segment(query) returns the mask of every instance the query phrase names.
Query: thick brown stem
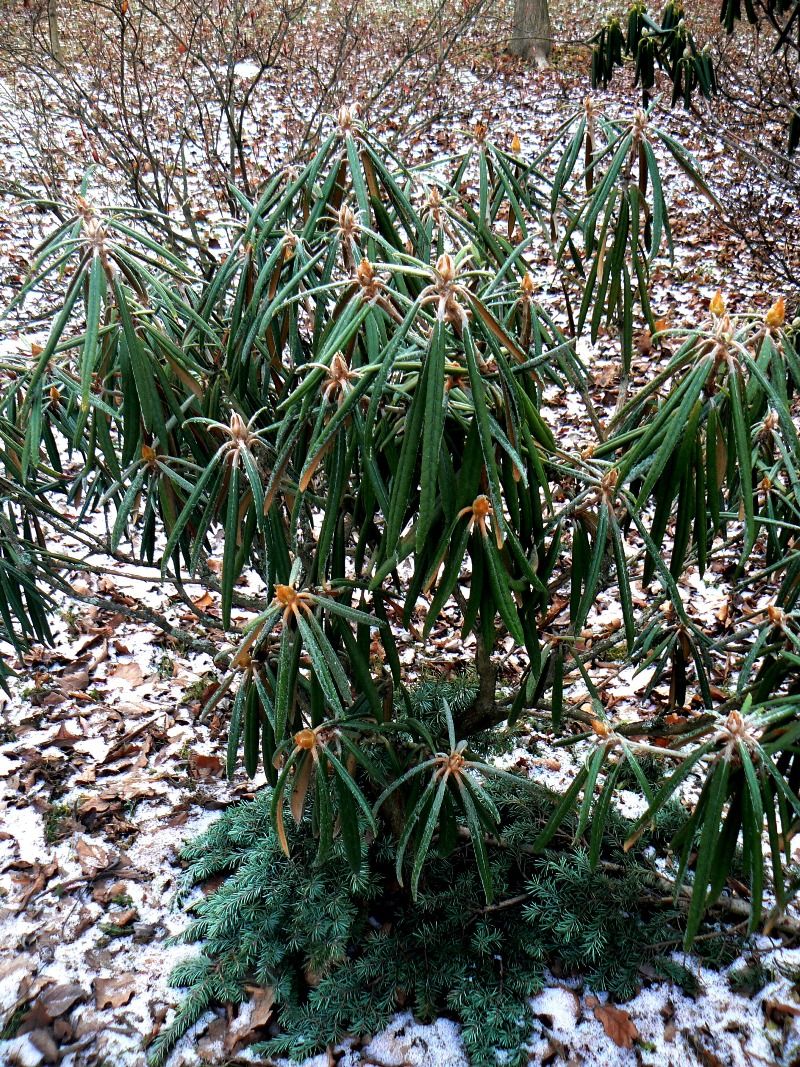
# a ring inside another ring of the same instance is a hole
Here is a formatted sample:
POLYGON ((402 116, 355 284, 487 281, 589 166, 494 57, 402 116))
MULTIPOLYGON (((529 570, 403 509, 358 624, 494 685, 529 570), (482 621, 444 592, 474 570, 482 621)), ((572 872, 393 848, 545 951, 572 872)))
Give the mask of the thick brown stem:
POLYGON ((497 724, 507 717, 507 709, 496 702, 497 667, 492 660, 491 650, 486 648, 482 635, 478 633, 476 644, 475 666, 478 677, 478 692, 473 703, 459 718, 457 725, 458 734, 462 737, 467 737, 497 724))

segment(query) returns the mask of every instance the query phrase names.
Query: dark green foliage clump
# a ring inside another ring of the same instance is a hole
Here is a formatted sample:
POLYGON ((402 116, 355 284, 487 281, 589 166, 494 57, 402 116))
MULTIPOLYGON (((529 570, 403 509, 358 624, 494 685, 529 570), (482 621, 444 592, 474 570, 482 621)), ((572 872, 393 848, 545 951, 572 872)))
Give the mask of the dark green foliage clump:
MULTIPOLYGON (((315 845, 307 832, 289 830, 293 858, 287 860, 269 821, 270 794, 264 792, 254 801, 231 810, 183 853, 190 864, 186 877, 187 886, 230 871, 221 888, 194 907, 196 917, 179 940, 204 942, 202 953, 174 971, 173 983, 191 988, 173 1024, 152 1048, 152 1062, 161 1063, 178 1037, 212 1005, 249 999, 244 984, 253 982, 274 988, 282 1032, 260 1047, 261 1052, 302 1058, 349 1034, 374 1032, 386 1025, 395 1012, 406 1006, 424 1020, 449 1011, 465 1021, 464 1040, 475 1063, 495 1063, 494 1047, 517 1050, 530 1031, 531 1018, 524 999, 540 987, 538 939, 517 911, 486 913, 482 884, 465 848, 446 859, 432 858, 414 910, 392 876, 391 850, 385 841, 374 842, 360 873, 354 876, 338 840, 324 867, 313 867, 315 845)), ((515 866, 512 856, 500 854, 491 860, 500 893, 509 889, 515 866)))
MULTIPOLYGON (((759 927, 768 871, 778 912, 797 889, 780 849, 800 815, 800 693, 798 689, 800 442, 791 407, 800 385, 796 331, 782 295, 758 314, 729 310, 721 291, 687 328, 656 319, 648 297, 660 255, 674 250, 663 159, 715 201, 689 154, 659 123, 655 104, 617 121, 587 99, 532 160, 504 147, 481 122, 461 149, 431 167, 404 162, 344 106, 309 160, 266 178, 257 203, 234 193, 244 215, 223 255, 203 272, 149 235, 152 221, 123 206, 97 207, 84 195, 58 209, 60 223, 39 248, 11 306, 56 282, 61 295, 42 351, 4 358, 0 367, 0 503, 8 514, 0 533, 0 630, 19 648, 47 637, 45 605, 36 590, 82 560, 62 554, 66 537, 127 567, 132 552, 178 586, 191 577, 217 597, 226 644, 202 714, 227 716, 227 773, 263 771, 273 788, 269 815, 284 854, 292 855, 284 827, 289 814, 314 838, 312 867, 341 848, 360 893, 385 897, 391 876, 417 893, 436 892, 435 855, 472 856, 488 907, 503 899, 492 851, 512 840, 491 793, 498 780, 513 784, 522 808, 531 803, 529 779, 476 756, 495 726, 533 719, 553 744, 578 744, 574 777, 518 851, 540 855, 574 837, 598 869, 620 786, 634 789, 646 806, 622 840, 631 849, 671 802, 696 797, 690 819, 670 842, 678 882, 693 887, 683 933, 687 950, 738 861, 752 900, 748 930, 759 927), (623 625, 609 644, 652 675, 635 719, 611 717, 591 674, 607 639, 587 647, 582 637, 601 592, 615 604, 623 625), (729 626, 704 628, 681 593, 687 571, 725 573, 737 555, 737 596, 771 604, 765 613, 732 612, 729 626), (446 700, 440 682, 426 680, 413 707, 402 655, 441 627, 461 633, 464 678, 446 700), (595 409, 577 341, 596 343, 603 331, 619 340, 620 395, 614 410, 595 409), (558 440, 546 416, 546 388, 582 405, 580 449, 558 440), (645 326, 656 356, 635 364, 635 331, 645 326), (255 571, 265 584, 256 601, 240 590, 240 578, 255 571), (105 514, 105 536, 88 544, 84 521, 105 514), (558 309, 533 299, 560 279, 558 309), (649 694, 669 681, 669 701, 656 709, 649 694), (637 577, 649 592, 643 603, 631 590, 637 577), (720 673, 736 681, 730 692, 717 688, 720 673), (504 671, 508 655, 518 658, 520 674, 504 671), (367 855, 375 886, 361 884, 367 855), (64 441, 79 459, 62 465, 64 441), (540 260, 540 230, 553 254, 540 260), (574 684, 591 697, 588 717, 574 684)), ((673 2, 659 28, 636 6, 625 37, 616 23, 595 42, 613 67, 625 48, 669 47, 670 68, 696 80, 706 68, 684 54, 685 27, 673 2)), ((361 897, 341 931, 348 952, 363 956, 361 897)), ((327 878, 346 886, 336 857, 327 878)), ((292 861, 312 857, 302 844, 292 861)))
MULTIPOLYGON (((447 677, 432 673, 424 676, 409 695, 414 716, 427 724, 438 733, 444 734, 446 729, 445 706, 449 707, 452 714, 456 719, 468 709, 475 699, 478 685, 474 672, 447 677)), ((399 702, 395 712, 400 716, 405 709, 399 702)))
POLYGON ((662 911, 648 913, 642 907, 642 872, 632 865, 622 873, 609 874, 592 867, 585 849, 558 855, 552 853, 536 865, 536 874, 527 883, 532 900, 524 909, 525 918, 540 931, 542 950, 546 958, 558 958, 571 971, 583 971, 592 987, 606 990, 615 997, 626 999, 635 994, 640 982, 639 967, 650 946, 670 936, 670 915, 662 911))
MULTIPOLYGON (((408 167, 345 107, 309 162, 270 177, 223 255, 205 277, 150 237, 126 207, 98 209, 82 196, 65 208, 13 304, 59 276, 63 297, 42 351, 2 361, 0 436, 8 444, 0 495, 20 533, 19 552, 0 548, 0 627, 19 647, 46 636, 28 561, 50 552, 54 572, 72 562, 40 532, 43 524, 85 546, 84 519, 115 509, 103 543, 87 545, 127 565, 129 545, 166 580, 200 579, 219 600, 221 626, 231 644, 202 712, 228 715, 227 773, 264 771, 272 790, 249 808, 234 811, 188 853, 191 883, 227 873, 223 887, 199 906, 185 939, 204 942, 203 954, 175 974, 191 993, 153 1053, 162 1062, 172 1041, 212 1004, 242 1002, 252 982, 274 989, 277 1025, 267 1049, 301 1056, 352 1031, 372 1031, 404 1005, 423 1018, 448 1010, 460 1018, 473 1062, 493 1062, 496 1048, 518 1053, 529 1023, 523 1001, 551 960, 618 994, 633 989, 640 961, 691 944, 734 870, 750 890, 749 932, 759 927, 768 870, 777 912, 798 888, 781 852, 800 815, 800 692, 798 688, 800 444, 791 404, 800 387, 800 359, 782 296, 765 313, 729 312, 721 291, 688 329, 655 320, 648 298, 657 257, 673 246, 659 158, 668 158, 714 201, 688 153, 658 124, 654 105, 621 121, 604 118, 589 99, 533 161, 502 148, 480 123, 466 147, 432 169, 408 167), (654 709, 647 693, 634 719, 613 717, 590 673, 606 642, 582 639, 601 591, 619 607, 627 659, 670 687, 667 707, 654 709), (577 745, 574 775, 559 797, 495 763, 501 722, 520 730, 529 716, 555 745, 577 745), (726 573, 737 554, 736 599, 771 602, 761 614, 732 612, 731 629, 701 626, 681 592, 688 569, 726 573), (414 697, 402 662, 411 642, 425 644, 442 619, 463 640, 462 681, 427 680, 414 697), (576 340, 596 342, 604 330, 619 336, 621 393, 613 414, 594 410, 576 340), (549 385, 586 404, 587 448, 563 450, 542 412, 549 385), (543 227, 571 326, 567 337, 534 298, 541 264, 532 242, 543 227), (640 850, 645 836, 663 856, 669 840, 677 898, 691 884, 691 902, 681 917, 663 908, 664 881, 640 850), (635 388, 634 332, 646 324, 658 371, 635 388), (620 786, 635 789, 644 807, 630 826, 615 813, 620 786), (264 580, 261 602, 240 593, 239 578, 256 571, 264 580), (58 441, 83 459, 62 469, 58 441), (523 665, 511 683, 503 666, 510 653, 523 665), (737 682, 730 693, 717 688, 718 667, 737 682), (210 564, 220 536, 224 544, 218 578, 210 564), (636 577, 649 592, 643 604, 631 589, 636 577)), ((718 936, 701 943, 722 958, 738 947, 718 936)), ((614 64, 622 53, 619 25, 609 40, 614 64)), ((636 14, 628 37, 643 42, 644 22, 636 14)))
POLYGON ((653 962, 654 970, 658 976, 671 982, 680 987, 684 994, 691 997, 695 997, 703 991, 703 985, 695 972, 674 959, 662 956, 656 958, 653 962))
POLYGON ((729 972, 728 981, 731 989, 736 993, 747 996, 753 996, 760 992, 775 976, 773 968, 765 964, 763 960, 755 956, 744 965, 729 972))
POLYGON ((497 905, 488 908, 468 842, 460 843, 446 857, 433 850, 414 908, 394 877, 391 842, 379 837, 365 852, 361 871, 354 875, 338 838, 324 866, 314 866, 315 843, 303 826, 289 829, 291 859, 287 859, 271 826, 269 793, 232 809, 186 849, 185 890, 220 874, 229 875, 218 890, 191 907, 195 917, 178 941, 204 943, 200 954, 175 968, 173 983, 190 990, 172 1025, 161 1034, 151 1050, 152 1063, 163 1063, 175 1041, 210 1007, 248 1000, 247 984, 273 987, 279 1027, 258 1049, 263 1054, 303 1058, 350 1034, 374 1033, 386 1025, 397 1010, 408 1009, 424 1021, 446 1013, 461 1021, 464 1045, 474 1065, 527 1063, 524 1045, 533 1027, 527 999, 539 990, 545 965, 582 975, 590 986, 624 998, 636 990, 641 963, 657 958, 665 943, 678 944, 682 936, 672 910, 648 906, 647 872, 636 855, 625 856, 613 838, 607 840, 615 871, 592 870, 585 850, 531 856, 516 845, 547 818, 548 800, 544 790, 523 807, 503 785, 495 787, 495 800, 512 830, 509 841, 489 849, 492 879, 497 889, 497 905))

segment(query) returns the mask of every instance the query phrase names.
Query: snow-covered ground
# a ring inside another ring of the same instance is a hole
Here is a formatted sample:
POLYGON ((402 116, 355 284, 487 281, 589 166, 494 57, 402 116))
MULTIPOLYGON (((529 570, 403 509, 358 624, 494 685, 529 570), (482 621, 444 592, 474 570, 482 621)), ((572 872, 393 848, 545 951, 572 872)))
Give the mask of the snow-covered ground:
MULTIPOLYGON (((26 655, 11 698, 0 695, 0 1027, 17 1035, 0 1042, 0 1064, 144 1067, 144 1043, 167 1022, 181 995, 167 986, 168 971, 188 950, 163 947, 164 939, 185 924, 170 904, 181 872, 176 857, 182 841, 202 830, 223 806, 258 786, 239 777, 229 784, 222 775, 225 717, 198 721, 203 692, 216 676, 208 653, 182 653, 154 627, 131 622, 124 609, 142 604, 213 643, 222 644, 220 631, 198 631, 189 613, 146 573, 140 582, 113 570, 108 574, 76 572, 70 578, 85 601, 57 618, 55 647, 26 655)), ((790 1065, 800 1062, 800 951, 762 937, 748 950, 772 976, 754 997, 732 991, 728 975, 750 961, 738 961, 724 971, 711 973, 691 957, 678 957, 700 980, 696 998, 644 976, 642 991, 614 1012, 600 994, 554 977, 532 1004, 537 1021, 529 1043, 531 1064, 659 1065, 790 1065)), ((652 298, 658 315, 675 325, 692 323, 719 285, 735 307, 763 308, 772 303, 742 245, 733 239, 684 177, 672 166, 665 181, 675 212, 676 261, 656 272, 652 298)), ((564 117, 581 104, 586 87, 573 71, 554 70, 498 72, 494 106, 488 107, 479 70, 453 72, 464 101, 461 129, 486 121, 498 142, 517 134, 529 153, 542 146, 564 117), (482 102, 474 112, 468 103, 473 92, 482 102)), ((445 1019, 425 1027, 400 1014, 392 1025, 366 1045, 318 1057, 306 1065, 452 1067, 466 1063, 455 1023, 445 1019)), ((0 200, 0 299, 11 297, 22 279, 31 250, 51 223, 38 209, 0 200)), ((222 1012, 207 1014, 170 1059, 172 1067, 247 1061, 229 1034, 247 1035, 254 1004, 231 1023, 222 1012)), ((0 122, 0 177, 36 185, 31 161, 15 138, 8 107, 23 106, 18 86, 5 83, 5 122, 0 122)), ((727 180, 721 144, 704 140, 676 114, 660 117, 671 129, 688 136, 701 164, 718 182, 727 180)), ((598 669, 621 713, 642 694, 647 679, 602 663, 598 669)), ((404 653, 410 667, 421 655, 445 668, 459 659, 459 647, 445 624, 425 647, 410 644, 404 653)), ((694 578, 691 591, 697 612, 715 616, 727 599, 721 577, 694 578)), ((581 446, 581 413, 553 394, 547 415, 571 445, 581 446)), ((80 128, 64 128, 71 169, 65 184, 76 189, 90 152, 80 128)), ((17 319, 0 331, 0 352, 28 351, 43 335, 17 319)), ((449 148, 466 136, 450 126, 435 129, 410 149, 412 161, 449 148)), ((615 360, 602 346, 588 352, 600 394, 614 382, 615 360)), ((565 781, 571 764, 560 751, 559 762, 537 759, 531 771, 555 787, 565 781)), ((259 100, 265 122, 280 125, 282 100, 266 84, 259 100)), ((599 633, 619 623, 602 597, 589 623, 599 633)), ((542 269, 537 298, 558 304, 556 280, 542 269)), ((635 96, 597 94, 614 114, 635 106, 635 96)), ((97 196, 114 185, 114 175, 99 168, 97 196)))

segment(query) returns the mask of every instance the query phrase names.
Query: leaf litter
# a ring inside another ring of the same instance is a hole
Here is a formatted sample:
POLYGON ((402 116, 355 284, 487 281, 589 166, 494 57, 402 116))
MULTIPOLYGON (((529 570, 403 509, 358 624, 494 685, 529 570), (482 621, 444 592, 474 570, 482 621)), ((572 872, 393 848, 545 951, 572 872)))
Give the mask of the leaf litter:
MULTIPOLYGON (((204 829, 228 803, 249 796, 261 782, 223 778, 224 718, 201 722, 199 711, 216 671, 208 652, 187 651, 155 627, 129 621, 124 613, 84 604, 78 612, 66 605, 55 624, 56 646, 24 656, 12 698, 0 696, 3 742, 0 752, 0 1062, 26 1066, 57 1062, 70 1067, 106 1062, 125 1067, 145 1067, 145 1046, 168 1020, 182 994, 166 985, 169 971, 188 951, 163 945, 186 921, 169 907, 180 876, 178 854, 183 841, 204 829)), ((531 1063, 622 1065, 800 1063, 800 951, 763 936, 751 947, 769 981, 751 996, 732 991, 730 977, 748 961, 741 959, 716 972, 689 955, 673 957, 695 975, 698 993, 692 997, 671 984, 651 980, 624 1006, 555 974, 531 1003, 536 1021, 529 1045, 531 1063)), ((766 307, 771 302, 742 243, 720 227, 709 227, 707 205, 680 174, 667 171, 676 219, 676 262, 655 273, 653 300, 660 316, 671 324, 690 322, 736 266, 736 291, 728 294, 732 306, 766 307)), ((464 95, 463 129, 483 120, 500 136, 518 134, 528 152, 544 142, 585 91, 585 76, 567 68, 531 72, 512 65, 493 72, 452 70, 454 90, 464 95)), ((402 1012, 382 1034, 307 1061, 307 1067, 363 1064, 450 1067, 467 1063, 455 1023, 445 1018, 424 1026, 402 1012)), ((175 1067, 249 1060, 244 1042, 273 1019, 271 991, 258 989, 238 1013, 207 1013, 170 1059, 175 1067)), ((11 205, 0 216, 0 297, 11 295, 47 222, 34 210, 11 205)), ((89 571, 75 575, 76 593, 155 610, 184 625, 170 588, 128 580, 122 573, 100 579, 89 571)), ((534 729, 503 758, 553 788, 565 788, 581 752, 549 751, 534 729)), ((421 668, 457 672, 463 646, 446 613, 427 642, 405 643, 400 656, 412 677, 421 668)), ((642 701, 648 673, 598 661, 592 676, 613 714, 623 717, 642 701)), ((683 591, 695 616, 724 627, 732 597, 722 574, 691 577, 683 591)), ((615 403, 618 374, 614 347, 602 336, 581 352, 593 371, 593 401, 604 411, 615 403)), ((587 444, 584 410, 551 388, 547 416, 569 448, 587 444)), ((690 122, 677 113, 667 118, 720 183, 737 181, 720 144, 698 139, 690 122)), ((462 134, 434 123, 410 150, 418 162, 450 148, 462 134)), ((587 623, 587 642, 615 629, 621 623, 612 604, 601 597, 587 623)), ((3 169, 9 177, 30 181, 26 160, 3 123, 3 169)), ((27 351, 43 337, 16 324, 0 346, 27 351)), ((651 374, 665 353, 640 336, 639 372, 651 374)), ((87 152, 81 130, 74 130, 71 180, 77 185, 87 152)), ((598 95, 613 114, 630 109, 631 95, 612 91, 598 95)), ((262 86, 263 114, 280 113, 279 87, 262 86)), ((559 301, 555 279, 541 274, 537 299, 559 301)), ((524 665, 513 653, 504 664, 504 682, 511 685, 524 665)), ((214 596, 201 592, 194 604, 204 613, 215 611, 214 596)), ((203 638, 222 647, 223 634, 202 624, 203 638)), ((580 699, 581 686, 565 695, 580 699)))

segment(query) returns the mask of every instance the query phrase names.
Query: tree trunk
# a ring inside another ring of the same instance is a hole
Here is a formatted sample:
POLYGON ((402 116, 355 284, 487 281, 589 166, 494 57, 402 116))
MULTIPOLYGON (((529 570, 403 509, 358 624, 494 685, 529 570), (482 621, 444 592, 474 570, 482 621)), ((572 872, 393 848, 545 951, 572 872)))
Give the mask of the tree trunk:
POLYGON ((47 7, 48 33, 50 50, 53 58, 60 64, 63 63, 63 56, 60 37, 57 6, 57 0, 48 0, 47 7))
POLYGON ((552 33, 548 4, 548 0, 515 0, 512 33, 509 48, 511 52, 537 64, 541 67, 547 65, 551 49, 552 33))

